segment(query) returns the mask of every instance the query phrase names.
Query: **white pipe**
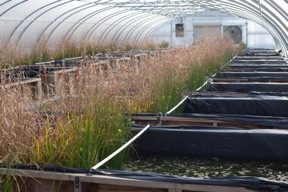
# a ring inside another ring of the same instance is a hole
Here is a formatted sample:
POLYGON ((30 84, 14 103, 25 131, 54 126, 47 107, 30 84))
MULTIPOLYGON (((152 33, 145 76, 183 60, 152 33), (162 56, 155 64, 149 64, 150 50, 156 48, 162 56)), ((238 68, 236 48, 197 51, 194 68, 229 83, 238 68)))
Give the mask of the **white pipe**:
POLYGON ((100 162, 91 168, 91 170, 95 170, 102 166, 103 165, 119 153, 123 150, 134 141, 140 136, 147 130, 151 127, 150 126, 149 124, 144 128, 136 135, 126 143, 117 150, 104 159, 100 162))

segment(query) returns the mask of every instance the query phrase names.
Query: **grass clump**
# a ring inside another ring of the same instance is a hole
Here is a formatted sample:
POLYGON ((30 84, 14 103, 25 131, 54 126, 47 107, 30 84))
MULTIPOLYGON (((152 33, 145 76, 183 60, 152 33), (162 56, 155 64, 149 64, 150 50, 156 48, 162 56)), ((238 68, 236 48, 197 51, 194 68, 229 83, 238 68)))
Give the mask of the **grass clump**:
POLYGON ((37 63, 42 62, 47 62, 53 60, 61 60, 67 58, 79 57, 81 56, 88 55, 92 56, 101 53, 105 53, 121 51, 129 51, 137 49, 156 49, 163 48, 162 43, 158 44, 151 41, 146 41, 141 46, 132 42, 130 42, 123 44, 118 44, 114 42, 106 42, 98 43, 92 42, 94 43, 84 41, 80 43, 70 39, 63 39, 60 43, 51 45, 45 37, 42 37, 34 47, 30 47, 23 45, 16 45, 12 43, 3 43, 2 47, 0 44, 0 69, 3 69, 11 67, 15 67, 20 64, 25 65, 37 63))
MULTIPOLYGON (((35 159, 38 164, 51 164, 63 166, 82 168, 90 168, 109 155, 127 141, 129 137, 128 124, 128 120, 122 113, 121 105, 118 105, 111 100, 106 99, 105 103, 92 103, 91 106, 87 107, 81 115, 69 114, 66 121, 58 121, 54 129, 51 129, 48 123, 40 137, 35 138, 35 159)), ((121 167, 121 162, 123 162, 127 156, 127 151, 125 151, 109 162, 108 161, 107 167, 116 169, 121 167)))
MULTIPOLYGON (((161 59, 152 62, 152 66, 160 66, 154 70, 154 81, 152 84, 152 92, 151 96, 152 104, 149 110, 151 112, 160 112, 165 113, 175 106, 181 100, 183 91, 195 90, 201 86, 206 80, 206 78, 214 74, 229 61, 238 50, 233 48, 232 42, 228 41, 226 42, 219 40, 213 40, 199 43, 197 45, 186 48, 178 48, 166 54, 162 55, 161 59)), ((180 108, 174 112, 181 112, 181 108, 180 108)))

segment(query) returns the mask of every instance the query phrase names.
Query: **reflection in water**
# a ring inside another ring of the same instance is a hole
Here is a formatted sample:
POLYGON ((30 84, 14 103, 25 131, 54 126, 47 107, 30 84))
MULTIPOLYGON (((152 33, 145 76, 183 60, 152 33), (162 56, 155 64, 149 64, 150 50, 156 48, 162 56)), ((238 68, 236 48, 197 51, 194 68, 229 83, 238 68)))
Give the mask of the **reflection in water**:
POLYGON ((123 167, 124 170, 133 171, 148 172, 152 173, 165 174, 177 176, 190 177, 201 177, 205 178, 212 177, 235 176, 247 176, 260 177, 271 180, 284 181, 288 181, 288 164, 286 163, 257 162, 247 161, 231 161, 223 160, 216 158, 209 159, 169 158, 143 158, 140 160, 131 160, 127 161, 123 167))

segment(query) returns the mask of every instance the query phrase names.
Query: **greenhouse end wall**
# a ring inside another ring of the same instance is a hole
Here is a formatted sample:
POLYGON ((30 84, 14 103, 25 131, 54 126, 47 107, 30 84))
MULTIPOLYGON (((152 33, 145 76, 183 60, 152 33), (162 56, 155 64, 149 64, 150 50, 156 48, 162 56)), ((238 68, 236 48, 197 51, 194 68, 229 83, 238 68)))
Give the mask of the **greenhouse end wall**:
POLYGON ((255 22, 233 16, 228 14, 218 12, 204 11, 206 12, 195 14, 192 18, 192 16, 174 20, 166 23, 154 30, 150 37, 152 41, 159 43, 163 42, 167 42, 172 47, 184 46, 188 46, 194 44, 199 38, 199 36, 203 36, 203 34, 211 38, 216 38, 225 36, 225 29, 228 27, 235 26, 241 28, 241 42, 247 45, 248 48, 267 48, 271 49, 276 48, 275 42, 269 32, 255 22), (174 26, 178 23, 184 23, 184 37, 177 37, 176 32, 176 27, 174 26), (221 33, 218 35, 219 31, 221 33), (213 36, 210 35, 213 34, 213 36), (265 41, 262 40, 265 39, 265 41))

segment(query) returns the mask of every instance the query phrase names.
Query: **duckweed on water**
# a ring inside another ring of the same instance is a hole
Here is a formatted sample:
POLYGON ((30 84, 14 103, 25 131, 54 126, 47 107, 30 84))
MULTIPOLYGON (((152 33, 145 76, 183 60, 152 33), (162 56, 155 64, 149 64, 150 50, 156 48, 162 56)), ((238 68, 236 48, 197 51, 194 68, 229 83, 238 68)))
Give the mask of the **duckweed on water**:
POLYGON ((148 158, 150 159, 132 160, 128 161, 124 166, 125 170, 133 171, 148 172, 178 176, 187 177, 195 177, 208 178, 228 176, 248 176, 259 177, 271 180, 284 181, 288 182, 288 167, 287 163, 255 162, 257 161, 232 161, 224 160, 216 158, 210 159, 201 159, 193 158, 195 159, 183 158, 148 158))

